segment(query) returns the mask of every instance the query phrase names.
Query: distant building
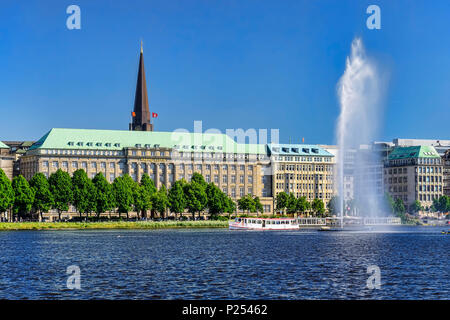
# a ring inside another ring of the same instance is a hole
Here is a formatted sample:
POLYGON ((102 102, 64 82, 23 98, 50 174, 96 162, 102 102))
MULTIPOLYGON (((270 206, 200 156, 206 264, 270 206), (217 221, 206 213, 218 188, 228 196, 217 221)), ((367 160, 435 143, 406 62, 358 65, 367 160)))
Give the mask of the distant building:
POLYGON ((433 146, 438 154, 441 156, 443 156, 445 152, 449 149, 450 149, 450 140, 446 140, 438 139, 439 140, 431 139, 401 139, 397 138, 392 140, 395 146, 405 147, 410 146, 433 146))
POLYGON ((34 141, 4 141, 4 145, 5 143, 9 148, 9 155, 14 158, 13 159, 13 176, 16 176, 20 174, 20 160, 21 156, 25 154, 28 149, 33 145, 34 141))
POLYGON ((321 199, 326 205, 335 192, 334 185, 334 155, 317 145, 293 144, 269 144, 268 149, 273 170, 273 187, 274 189, 273 198, 280 192, 293 193, 297 198, 305 196, 308 201, 315 199, 321 199))
POLYGON ((450 149, 448 149, 442 157, 443 165, 444 165, 443 170, 443 174, 444 184, 443 186, 445 195, 450 196, 450 149))
POLYGON ((10 148, 5 144, 1 141, 0 142, 0 169, 2 169, 5 173, 8 178, 11 179, 13 178, 13 168, 14 160, 13 156, 10 155, 10 148))
POLYGON ((406 206, 410 206, 417 200, 421 203, 423 207, 431 207, 433 200, 443 195, 443 161, 433 146, 412 146, 410 147, 395 147, 389 155, 384 165, 384 182, 389 193, 394 199, 399 198, 403 200, 406 206))

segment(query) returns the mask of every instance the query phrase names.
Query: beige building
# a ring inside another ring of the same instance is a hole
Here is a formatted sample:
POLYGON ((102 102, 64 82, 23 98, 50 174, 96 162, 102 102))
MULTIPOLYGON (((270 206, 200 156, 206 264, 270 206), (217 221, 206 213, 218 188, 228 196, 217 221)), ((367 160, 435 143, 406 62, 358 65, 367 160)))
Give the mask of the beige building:
POLYGON ((317 145, 293 144, 269 144, 268 148, 273 169, 273 198, 280 192, 293 193, 297 198, 305 196, 308 201, 316 199, 322 199, 326 205, 331 198, 335 194, 334 181, 334 156, 329 152, 317 145))
POLYGON ((1 169, 5 172, 6 176, 10 179, 12 179, 13 175, 13 173, 14 157, 10 155, 10 149, 7 145, 0 141, 0 169, 1 169))
POLYGON ((71 174, 78 169, 84 169, 91 179, 101 171, 109 182, 113 182, 115 178, 128 173, 135 181, 139 181, 145 172, 154 180, 158 188, 164 185, 168 188, 177 180, 184 178, 189 182, 194 172, 202 174, 207 182, 213 182, 224 192, 235 200, 248 194, 258 196, 261 200, 266 213, 273 213, 273 199, 279 191, 293 192, 296 197, 305 196, 311 201, 316 198, 322 199, 326 204, 334 193, 333 184, 334 156, 316 145, 285 145, 239 144, 225 134, 105 130, 63 129, 52 129, 33 145, 21 159, 21 174, 28 180, 37 172, 41 172, 48 177, 59 168, 71 174))
POLYGON ((434 200, 443 195, 443 161, 436 151, 433 146, 413 146, 411 147, 395 147, 386 160, 384 168, 384 181, 387 190, 394 199, 401 198, 408 209, 417 199, 425 209, 431 206, 434 200))

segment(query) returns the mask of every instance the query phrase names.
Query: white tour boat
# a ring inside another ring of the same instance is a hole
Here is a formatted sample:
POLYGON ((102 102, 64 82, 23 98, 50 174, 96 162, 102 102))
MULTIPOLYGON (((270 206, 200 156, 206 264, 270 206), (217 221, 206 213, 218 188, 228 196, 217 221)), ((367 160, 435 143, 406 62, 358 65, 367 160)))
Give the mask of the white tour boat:
POLYGON ((235 220, 229 222, 229 229, 232 230, 299 230, 299 225, 298 220, 294 218, 252 218, 235 218, 235 220))

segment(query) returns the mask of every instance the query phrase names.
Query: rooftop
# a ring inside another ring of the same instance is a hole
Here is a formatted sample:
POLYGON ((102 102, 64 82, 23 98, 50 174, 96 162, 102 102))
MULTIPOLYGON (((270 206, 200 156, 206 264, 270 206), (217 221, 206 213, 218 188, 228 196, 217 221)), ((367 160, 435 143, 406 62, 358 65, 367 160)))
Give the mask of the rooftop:
POLYGON ((9 147, 1 141, 0 142, 0 149, 9 149, 9 147))
POLYGON ((408 159, 413 158, 440 158, 438 154, 433 146, 411 146, 409 147, 395 147, 388 157, 388 160, 408 159))
POLYGON ((53 128, 31 146, 29 150, 42 149, 62 149, 107 150, 121 150, 124 148, 166 148, 175 149, 179 151, 194 152, 214 152, 235 153, 266 154, 266 149, 264 144, 241 144, 236 142, 225 134, 211 133, 167 132, 149 131, 109 130, 83 129, 73 129, 53 128))

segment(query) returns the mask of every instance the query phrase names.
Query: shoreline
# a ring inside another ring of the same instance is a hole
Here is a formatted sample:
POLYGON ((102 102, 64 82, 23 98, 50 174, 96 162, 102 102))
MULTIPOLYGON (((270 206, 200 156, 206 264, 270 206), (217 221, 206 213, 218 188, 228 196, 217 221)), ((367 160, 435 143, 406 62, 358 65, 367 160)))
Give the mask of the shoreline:
POLYGON ((228 221, 209 220, 205 221, 126 221, 104 222, 4 222, 0 223, 0 231, 41 230, 86 230, 123 229, 134 229, 138 230, 149 229, 170 229, 193 228, 228 228, 228 221))

